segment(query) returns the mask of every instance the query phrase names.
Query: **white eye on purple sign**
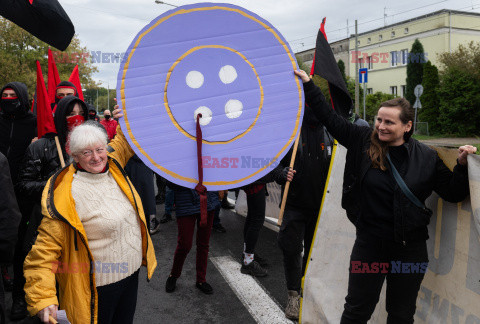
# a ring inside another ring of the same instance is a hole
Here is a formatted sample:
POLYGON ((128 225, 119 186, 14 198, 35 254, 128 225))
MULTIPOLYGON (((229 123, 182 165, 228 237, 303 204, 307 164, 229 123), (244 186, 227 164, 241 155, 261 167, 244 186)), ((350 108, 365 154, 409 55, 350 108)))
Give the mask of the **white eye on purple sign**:
POLYGON ((172 182, 193 189, 198 182, 196 140, 196 115, 201 114, 200 122, 203 142, 202 155, 204 179, 203 184, 210 190, 219 190, 244 186, 260 178, 274 169, 293 143, 300 129, 303 115, 303 91, 301 83, 293 74, 297 64, 293 53, 283 37, 273 26, 255 14, 235 5, 212 3, 203 3, 179 7, 162 14, 141 30, 129 46, 118 73, 117 96, 125 117, 120 122, 125 136, 136 153, 151 169, 172 182))

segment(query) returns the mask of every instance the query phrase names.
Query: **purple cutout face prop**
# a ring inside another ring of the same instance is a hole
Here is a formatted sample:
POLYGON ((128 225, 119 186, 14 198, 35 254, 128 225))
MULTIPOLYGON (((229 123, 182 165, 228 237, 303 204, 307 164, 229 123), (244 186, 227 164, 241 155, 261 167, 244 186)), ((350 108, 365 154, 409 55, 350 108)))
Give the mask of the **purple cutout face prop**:
POLYGON ((149 24, 135 37, 127 51, 118 73, 117 96, 125 117, 120 121, 124 134, 137 155, 153 170, 163 177, 181 186, 192 188, 198 183, 197 156, 195 137, 196 115, 201 112, 200 123, 203 135, 203 149, 204 184, 208 190, 220 190, 244 186, 259 179, 273 170, 288 151, 299 132, 303 115, 303 89, 300 81, 294 76, 293 71, 297 66, 294 55, 285 40, 275 28, 258 16, 240 7, 228 4, 202 3, 180 7, 164 13, 149 24))

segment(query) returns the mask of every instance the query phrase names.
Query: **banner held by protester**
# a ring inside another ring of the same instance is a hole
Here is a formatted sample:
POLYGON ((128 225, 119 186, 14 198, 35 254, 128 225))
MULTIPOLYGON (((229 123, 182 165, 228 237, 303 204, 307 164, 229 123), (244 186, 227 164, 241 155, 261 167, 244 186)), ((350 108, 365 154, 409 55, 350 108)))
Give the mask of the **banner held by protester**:
POLYGON ((200 124, 203 136, 202 161, 204 184, 208 190, 219 190, 243 186, 256 180, 270 172, 288 151, 299 132, 303 115, 303 91, 301 83, 292 73, 297 67, 295 57, 282 35, 269 23, 255 14, 235 5, 202 3, 180 7, 169 11, 155 19, 136 36, 127 51, 118 73, 117 96, 125 118, 120 121, 130 144, 140 158, 153 170, 170 181, 193 189, 198 182, 195 116, 201 112, 200 124))

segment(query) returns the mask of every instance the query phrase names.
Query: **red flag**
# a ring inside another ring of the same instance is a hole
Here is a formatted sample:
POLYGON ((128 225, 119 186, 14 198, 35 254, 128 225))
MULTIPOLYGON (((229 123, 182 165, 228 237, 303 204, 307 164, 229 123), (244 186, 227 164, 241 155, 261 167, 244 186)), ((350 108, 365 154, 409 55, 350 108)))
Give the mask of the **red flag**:
POLYGON ((48 52, 48 96, 50 104, 55 102, 56 87, 61 81, 59 75, 53 55, 51 50, 49 47, 48 52))
MULTIPOLYGON (((325 27, 326 18, 325 16, 322 20, 322 22, 320 27, 320 31, 324 36, 326 41, 327 39, 327 38, 324 27, 325 27)), ((310 76, 312 76, 314 75, 315 65, 315 53, 314 51, 314 55, 311 68, 310 76)))
POLYGON ((37 76, 36 97, 37 119, 37 126, 38 138, 42 137, 48 133, 56 133, 55 124, 54 125, 53 115, 50 106, 42 72, 41 67, 39 61, 37 61, 37 76))
POLYGON ((80 80, 79 76, 78 65, 76 65, 71 74, 68 81, 73 83, 75 86, 77 90, 78 96, 83 102, 84 99, 83 92, 81 87, 80 80))

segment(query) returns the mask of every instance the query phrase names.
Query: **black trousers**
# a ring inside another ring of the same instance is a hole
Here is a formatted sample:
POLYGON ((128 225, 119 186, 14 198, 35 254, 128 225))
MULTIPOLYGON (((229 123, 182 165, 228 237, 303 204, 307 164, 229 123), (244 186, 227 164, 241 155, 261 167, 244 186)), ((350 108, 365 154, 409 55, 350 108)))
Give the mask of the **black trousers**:
POLYGON ((130 276, 120 281, 108 285, 97 287, 98 297, 98 324, 108 324, 112 323, 117 324, 129 324, 133 323, 137 300, 139 270, 138 270, 130 276))
POLYGON ((386 309, 388 314, 387 323, 413 323, 416 306, 416 301, 419 289, 424 276, 421 269, 425 270, 428 263, 428 255, 425 241, 409 243, 405 246, 400 243, 380 239, 367 234, 361 234, 357 233, 357 237, 351 253, 348 292, 341 321, 342 324, 353 323, 367 323, 375 309, 385 278, 387 283, 386 296, 386 309), (378 272, 370 273, 365 272, 373 270, 372 265, 377 264, 389 264, 387 273, 382 273, 381 266, 378 272), (403 269, 401 264, 415 264, 417 269, 410 266, 403 269), (417 268, 420 263, 420 269, 417 268))
POLYGON ((256 193, 252 194, 247 194, 247 216, 245 221, 243 235, 244 233, 244 242, 246 246, 245 251, 247 253, 254 253, 256 244, 258 240, 259 234, 265 220, 266 198, 265 194, 266 194, 265 190, 266 186, 265 186, 256 193))
POLYGON ((319 210, 302 210, 287 206, 285 209, 282 224, 278 236, 278 242, 283 254, 283 261, 286 281, 288 290, 294 290, 299 292, 301 289, 301 280, 305 273, 306 264, 308 260, 308 256, 311 246, 318 216, 319 210), (305 252, 302 259, 302 251, 305 252))

